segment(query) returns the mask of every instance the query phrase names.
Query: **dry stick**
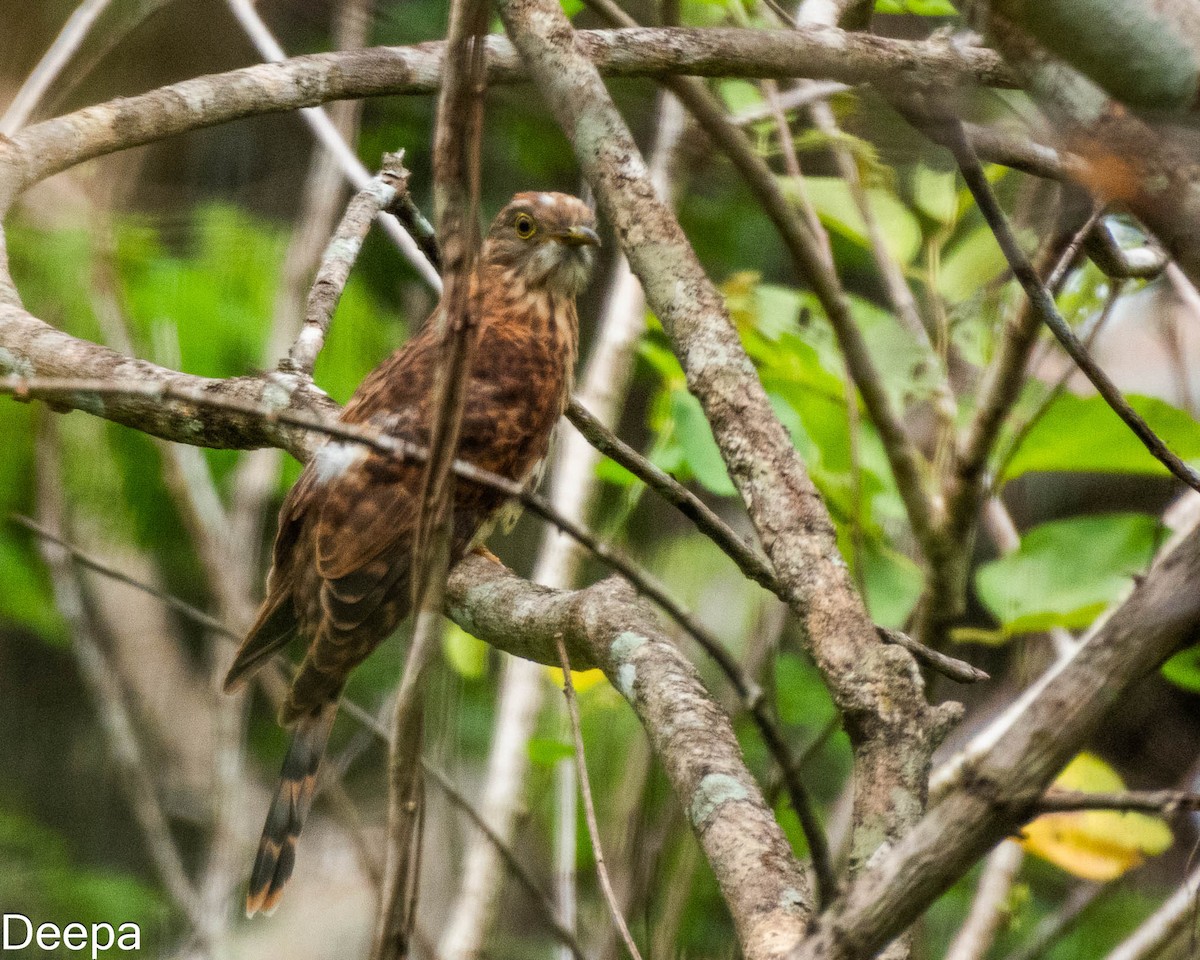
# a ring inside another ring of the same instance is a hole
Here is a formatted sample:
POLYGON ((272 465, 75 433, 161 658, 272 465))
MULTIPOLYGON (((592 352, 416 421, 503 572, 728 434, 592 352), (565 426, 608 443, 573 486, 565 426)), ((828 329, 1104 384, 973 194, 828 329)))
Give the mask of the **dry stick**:
POLYGON ((394 153, 384 153, 380 170, 365 188, 353 197, 326 248, 307 298, 303 325, 280 369, 310 377, 350 274, 371 224, 381 211, 388 210, 398 197, 407 195, 408 172, 403 165, 404 150, 394 153))
MULTIPOLYGON (((316 106, 307 106, 300 110, 302 118, 317 140, 335 159, 347 180, 357 190, 367 189, 371 180, 371 175, 323 108, 316 106)), ((269 62, 284 62, 289 58, 261 18, 252 0, 227 0, 229 8, 262 57, 269 62)), ((416 239, 401 224, 391 217, 381 216, 380 223, 404 256, 424 280, 436 291, 441 291, 441 279, 433 264, 428 260, 416 239)))
POLYGON ((11 135, 24 125, 47 91, 55 82, 82 44, 96 21, 111 4, 113 0, 83 0, 70 16, 46 52, 25 80, 0 119, 0 136, 11 135))
POLYGON ((986 672, 966 662, 949 656, 920 643, 901 631, 880 627, 878 631, 882 641, 900 646, 912 653, 914 657, 935 671, 957 682, 966 684, 980 682, 991 679, 986 672))
POLYGON ((582 798, 586 821, 595 859, 599 882, 612 918, 632 958, 642 960, 641 955, 632 937, 619 907, 604 861, 599 831, 586 764, 579 709, 571 675, 571 666, 563 639, 560 634, 555 639, 563 673, 564 693, 571 725, 580 793, 582 798))
POLYGON ((1021 249, 991 189, 978 158, 957 121, 949 120, 944 125, 944 141, 954 155, 968 187, 1002 250, 1015 276, 1025 291, 1034 309, 1114 412, 1120 417, 1154 457, 1174 476, 1195 490, 1200 491, 1200 474, 1173 453, 1128 402, 1108 376, 1099 368, 1058 311, 1054 300, 1021 249))

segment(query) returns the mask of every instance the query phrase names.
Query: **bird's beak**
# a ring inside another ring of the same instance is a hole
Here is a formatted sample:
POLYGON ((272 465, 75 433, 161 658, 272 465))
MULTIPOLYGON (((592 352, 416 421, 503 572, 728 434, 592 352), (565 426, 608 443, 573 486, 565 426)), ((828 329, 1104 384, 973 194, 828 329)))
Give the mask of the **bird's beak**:
POLYGON ((575 247, 588 246, 599 247, 601 243, 600 238, 594 229, 584 226, 574 226, 566 230, 554 234, 554 239, 568 247, 575 247))

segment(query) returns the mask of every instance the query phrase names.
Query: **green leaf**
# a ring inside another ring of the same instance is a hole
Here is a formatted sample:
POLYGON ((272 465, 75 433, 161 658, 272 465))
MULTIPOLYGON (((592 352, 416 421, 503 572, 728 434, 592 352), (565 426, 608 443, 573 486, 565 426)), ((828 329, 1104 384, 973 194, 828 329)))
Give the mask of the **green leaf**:
POLYGON ((445 659, 460 676, 469 679, 478 679, 486 673, 488 654, 488 645, 465 631, 456 624, 449 623, 443 636, 442 648, 445 659))
POLYGON ((937 292, 950 303, 958 303, 968 299, 982 287, 1000 277, 1009 267, 989 227, 978 226, 943 254, 941 266, 937 276, 937 292))
POLYGON ((731 113, 736 114, 758 106, 764 102, 762 96, 756 86, 747 80, 739 79, 727 79, 717 82, 717 89, 727 108, 731 113))
POLYGON ((530 760, 535 764, 541 766, 554 766, 557 762, 572 757, 574 753, 573 745, 558 739, 547 737, 534 737, 529 740, 527 749, 530 760))
POLYGON ((833 719, 836 714, 836 709, 818 672, 812 665, 794 654, 783 653, 777 658, 775 682, 780 720, 786 725, 820 728, 833 719))
POLYGON ((949 0, 876 0, 875 11, 882 14, 910 14, 924 16, 957 16, 957 10, 949 0))
MULTIPOLYGON (((1010 463, 1004 479, 1008 481, 1031 471, 1077 471, 1168 475, 1167 471, 1147 450, 1100 396, 1080 397, 1065 392, 1035 424, 1010 463)), ((1173 452, 1185 460, 1200 460, 1200 424, 1188 414, 1159 399, 1131 395, 1126 398, 1173 452)))
MULTIPOLYGON (((804 187, 822 222, 828 228, 865 249, 870 248, 866 225, 845 181, 835 177, 805 177, 804 187)), ((881 187, 874 187, 867 190, 870 205, 892 255, 903 264, 911 263, 922 248, 923 235, 915 216, 892 191, 881 187)), ((781 182, 785 192, 794 198, 798 198, 799 186, 790 178, 783 178, 781 182)))
POLYGON ((923 577, 920 567, 905 555, 879 542, 868 540, 859 559, 863 568, 869 611, 873 620, 884 627, 901 628, 907 620, 921 593, 923 577))
POLYGON ((957 218, 958 208, 957 175, 953 170, 944 171, 934 169, 923 164, 917 166, 913 174, 912 187, 913 202, 922 214, 943 225, 952 224, 957 218))
POLYGON ((1162 667, 1162 674, 1165 679, 1184 690, 1195 693, 1200 693, 1200 646, 1194 646, 1178 653, 1169 659, 1162 667))
POLYGON ((1018 551, 982 566, 976 574, 976 585, 981 599, 1010 635, 1044 630, 1054 626, 1081 628, 1088 626, 1105 607, 1118 598, 1130 583, 1130 577, 1146 569, 1161 537, 1157 519, 1146 515, 1117 513, 1055 521, 1038 526, 1024 535, 1018 551))
POLYGON ((674 390, 671 396, 671 410, 677 439, 682 449, 687 466, 697 481, 709 491, 722 496, 732 496, 737 491, 729 477, 709 425, 699 401, 685 390, 674 390))

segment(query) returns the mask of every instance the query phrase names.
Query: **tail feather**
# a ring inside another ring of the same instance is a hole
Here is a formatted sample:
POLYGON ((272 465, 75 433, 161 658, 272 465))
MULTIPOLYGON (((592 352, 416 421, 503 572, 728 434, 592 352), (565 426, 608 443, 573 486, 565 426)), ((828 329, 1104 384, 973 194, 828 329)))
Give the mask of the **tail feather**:
POLYGON ((266 819, 249 885, 246 902, 246 913, 249 918, 261 911, 269 915, 276 907, 295 864, 297 842, 312 803, 320 762, 325 750, 337 710, 337 702, 332 702, 298 721, 282 768, 280 782, 266 819))

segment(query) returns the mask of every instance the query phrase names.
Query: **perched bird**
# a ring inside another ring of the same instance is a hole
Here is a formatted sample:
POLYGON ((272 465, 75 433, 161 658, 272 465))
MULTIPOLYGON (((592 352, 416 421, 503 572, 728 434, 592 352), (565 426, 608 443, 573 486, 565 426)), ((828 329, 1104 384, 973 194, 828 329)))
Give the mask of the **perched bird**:
MULTIPOLYGON (((225 679, 225 691, 233 691, 295 636, 303 639, 308 648, 280 713, 280 723, 293 731, 277 791, 268 813, 247 894, 247 915, 274 909, 294 865, 297 840, 312 799, 317 771, 348 675, 410 612, 410 575, 423 467, 355 444, 329 440, 312 458, 282 505, 265 600, 225 679)), ((591 210, 580 199, 557 193, 520 193, 497 215, 484 240, 473 277, 480 304, 456 457, 514 481, 534 483, 570 394, 578 343, 576 296, 588 280, 599 240, 591 210)), ((434 415, 433 387, 440 346, 439 324, 429 320, 417 334, 369 374, 340 414, 342 423, 372 426, 411 443, 427 447, 434 415)), ((450 557, 452 564, 482 540, 508 505, 495 489, 460 481, 454 487, 450 557)))

